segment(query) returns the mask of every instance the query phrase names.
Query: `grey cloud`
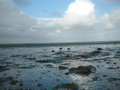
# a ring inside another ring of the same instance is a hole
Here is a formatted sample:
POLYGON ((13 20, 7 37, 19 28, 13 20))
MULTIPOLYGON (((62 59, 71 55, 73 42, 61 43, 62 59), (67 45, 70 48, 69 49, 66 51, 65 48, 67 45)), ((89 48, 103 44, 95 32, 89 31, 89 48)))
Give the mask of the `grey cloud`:
POLYGON ((53 12, 50 14, 53 16, 59 17, 62 17, 61 12, 58 10, 53 12))
MULTIPOLYGON (((17 37, 22 38, 26 36, 25 34, 29 28, 31 28, 35 23, 36 25, 37 20, 36 19, 26 15, 18 10, 17 6, 14 4, 13 4, 11 0, 1 0, 0 3, 0 13, 1 11, 0 18, 0 41, 4 41, 2 42, 6 41, 6 38, 9 38, 9 40, 15 41, 12 39, 19 38, 17 37)), ((21 40, 22 42, 22 39, 21 40)))
POLYGON ((19 6, 27 6, 31 5, 31 4, 30 0, 13 0, 14 3, 19 6))
POLYGON ((101 19, 96 19, 95 15, 94 10, 89 14, 85 16, 75 15, 77 14, 72 13, 72 14, 68 11, 65 13, 63 17, 59 18, 34 18, 27 15, 26 15, 18 10, 18 7, 11 1, 13 0, 0 0, 0 13, 1 11, 0 18, 0 43, 31 43, 50 42, 67 42, 65 41, 72 42, 86 41, 109 40, 119 40, 120 36, 120 30, 119 32, 120 24, 119 26, 120 20, 120 18, 117 16, 120 16, 120 7, 116 7, 112 9, 111 13, 107 13, 100 18, 101 19))
POLYGON ((41 12, 46 13, 49 11, 45 9, 41 12))
POLYGON ((120 2, 120 0, 105 0, 103 1, 110 2, 120 2))

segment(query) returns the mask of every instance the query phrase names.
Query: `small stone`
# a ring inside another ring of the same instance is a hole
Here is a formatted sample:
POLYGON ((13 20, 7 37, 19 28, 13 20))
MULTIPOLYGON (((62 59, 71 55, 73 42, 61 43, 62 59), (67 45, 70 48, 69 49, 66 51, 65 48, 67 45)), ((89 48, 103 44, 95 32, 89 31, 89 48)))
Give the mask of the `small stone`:
POLYGON ((97 48, 97 50, 102 50, 102 48, 97 48))
POLYGON ((41 79, 42 79, 42 77, 38 78, 41 79))
POLYGON ((12 85, 15 85, 19 82, 17 80, 13 80, 9 83, 12 85))
POLYGON ((64 73, 67 75, 70 73, 68 72, 64 73))
POLYGON ((105 77, 108 75, 103 75, 105 77))
POLYGON ((50 51, 53 52, 55 52, 55 50, 50 51))
POLYGON ((68 69, 68 67, 63 66, 59 66, 59 69, 68 69))
POLYGON ((20 82, 19 86, 23 86, 22 82, 21 84, 20 82))
POLYGON ((43 84, 39 84, 36 86, 43 86, 43 84))

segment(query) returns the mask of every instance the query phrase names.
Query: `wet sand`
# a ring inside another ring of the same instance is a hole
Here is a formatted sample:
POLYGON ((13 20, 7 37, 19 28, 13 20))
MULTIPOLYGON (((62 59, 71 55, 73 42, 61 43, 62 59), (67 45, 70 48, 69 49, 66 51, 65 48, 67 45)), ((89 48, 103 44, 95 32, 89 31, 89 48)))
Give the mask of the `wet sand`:
MULTIPOLYGON (((86 44, 82 45, 56 45, 44 46, 18 47, 4 47, 0 48, 0 90, 26 90, 24 89, 31 90, 54 90, 57 85, 67 84, 69 83, 69 84, 73 83, 77 85, 79 87, 75 89, 78 90, 119 90, 120 88, 120 44, 86 44), (82 70, 77 68, 81 66, 88 67, 90 68, 90 73, 87 69, 82 68, 82 70)), ((61 87, 62 89, 63 90, 67 90, 67 88, 71 88, 68 86, 66 89, 61 87)), ((70 90, 74 90, 72 87, 70 90)))

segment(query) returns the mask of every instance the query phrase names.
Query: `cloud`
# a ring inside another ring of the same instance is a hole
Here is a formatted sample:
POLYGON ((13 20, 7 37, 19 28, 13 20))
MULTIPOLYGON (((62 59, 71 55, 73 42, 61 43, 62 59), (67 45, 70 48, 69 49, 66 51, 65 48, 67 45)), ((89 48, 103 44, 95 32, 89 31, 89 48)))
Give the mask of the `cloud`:
POLYGON ((120 2, 120 0, 105 0, 103 1, 112 2, 120 2))
POLYGON ((58 10, 53 12, 52 11, 51 15, 57 17, 62 17, 61 12, 58 10))
POLYGON ((110 14, 107 13, 102 16, 100 22, 101 26, 102 24, 105 30, 107 29, 118 30, 120 27, 119 22, 120 24, 120 17, 117 16, 120 16, 120 6, 117 7, 115 7, 112 9, 110 14))
POLYGON ((21 6, 27 6, 31 5, 31 4, 30 0, 12 0, 16 5, 21 6))
POLYGON ((20 12, 16 5, 13 3, 12 4, 12 0, 0 0, 0 13, 1 11, 0 18, 0 41, 5 42, 10 42, 11 40, 15 42, 17 42, 13 40, 16 38, 21 38, 21 42, 20 40, 21 43, 23 39, 22 39, 24 35, 24 38, 26 38, 26 35, 25 34, 27 29, 28 29, 35 24, 36 24, 36 19, 26 15, 24 13, 20 12))
MULTIPOLYGON (((63 17, 57 18, 37 18, 31 17, 27 15, 20 11, 19 10, 17 5, 12 2, 12 0, 0 0, 0 13, 1 11, 0 18, 0 43, 31 43, 50 42, 70 42, 89 41, 95 41, 114 40, 119 40, 120 36, 120 30, 119 32, 120 24, 119 26, 120 20, 120 18, 117 16, 120 16, 120 7, 116 7, 111 10, 111 13, 107 13, 103 15, 98 19, 95 14, 95 4, 91 2, 93 1, 87 0, 76 0, 69 5, 67 9, 64 13, 63 17)), ((58 14, 55 14, 59 16, 59 14, 57 11, 58 14)))
POLYGON ((72 3, 67 7, 69 8, 65 11, 64 20, 65 28, 67 29, 72 28, 76 28, 74 27, 79 28, 81 28, 93 25, 95 20, 95 13, 94 4, 89 0, 76 0, 76 1, 72 3))

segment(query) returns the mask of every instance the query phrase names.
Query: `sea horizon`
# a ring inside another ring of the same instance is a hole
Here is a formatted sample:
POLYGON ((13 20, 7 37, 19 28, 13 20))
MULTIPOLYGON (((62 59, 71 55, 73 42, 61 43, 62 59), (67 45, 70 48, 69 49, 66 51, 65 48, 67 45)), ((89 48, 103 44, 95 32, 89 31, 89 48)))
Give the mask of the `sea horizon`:
POLYGON ((22 47, 27 46, 25 47, 34 46, 43 46, 56 45, 77 45, 90 44, 113 44, 111 43, 115 44, 120 43, 120 41, 116 41, 118 40, 114 41, 91 41, 77 42, 49 42, 35 43, 6 43, 0 44, 0 47, 22 47))

